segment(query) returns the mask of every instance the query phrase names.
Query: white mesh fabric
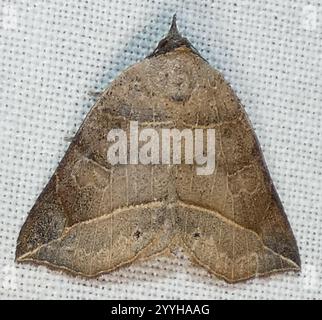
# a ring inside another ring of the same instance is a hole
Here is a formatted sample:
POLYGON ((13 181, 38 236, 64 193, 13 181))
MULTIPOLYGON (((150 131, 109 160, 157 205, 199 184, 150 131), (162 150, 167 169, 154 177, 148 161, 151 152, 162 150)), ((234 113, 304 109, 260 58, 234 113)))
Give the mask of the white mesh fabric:
POLYGON ((321 23, 322 9, 320 0, 270 0, 162 1, 154 0, 130 1, 116 0, 110 1, 60 0, 10 1, 2 0, 0 4, 0 259, 0 298, 115 299, 167 298, 244 299, 303 299, 322 298, 322 109, 322 27, 321 23), (69 143, 63 138, 73 136, 94 101, 88 92, 101 90, 126 67, 142 59, 153 50, 159 40, 167 32, 172 16, 176 11, 179 29, 214 67, 221 71, 233 87, 244 104, 258 136, 273 179, 281 198, 299 246, 303 268, 301 275, 282 274, 263 279, 254 279, 241 284, 229 285, 194 266, 179 253, 177 259, 160 258, 132 265, 95 280, 87 280, 69 277, 42 267, 14 264, 14 255, 17 236, 28 212, 64 154, 69 143))

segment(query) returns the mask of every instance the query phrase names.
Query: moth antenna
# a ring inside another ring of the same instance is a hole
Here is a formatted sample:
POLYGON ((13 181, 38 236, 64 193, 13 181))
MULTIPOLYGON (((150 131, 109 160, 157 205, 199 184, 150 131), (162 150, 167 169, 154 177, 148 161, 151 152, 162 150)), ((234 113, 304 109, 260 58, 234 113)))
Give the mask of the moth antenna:
POLYGON ((170 28, 165 38, 161 39, 161 40, 155 50, 149 55, 146 57, 149 58, 154 57, 174 50, 177 48, 181 47, 185 47, 191 49, 193 53, 194 53, 204 60, 205 60, 199 53, 195 47, 190 43, 188 39, 182 36, 179 32, 177 26, 176 18, 176 14, 174 14, 172 18, 172 20, 170 28))
POLYGON ((168 33, 168 36, 172 35, 173 36, 177 35, 179 36, 180 34, 177 27, 176 16, 176 12, 173 16, 171 26, 168 33))

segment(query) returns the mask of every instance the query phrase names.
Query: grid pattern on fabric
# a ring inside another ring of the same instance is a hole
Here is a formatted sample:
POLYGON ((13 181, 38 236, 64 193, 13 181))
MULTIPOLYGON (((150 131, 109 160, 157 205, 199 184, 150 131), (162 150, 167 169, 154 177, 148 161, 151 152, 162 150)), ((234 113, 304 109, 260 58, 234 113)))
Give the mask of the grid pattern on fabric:
POLYGON ((284 299, 303 299, 322 298, 322 135, 321 131, 322 113, 322 6, 320 1, 298 0, 223 0, 209 1, 151 0, 134 1, 48 0, 2 0, 0 4, 0 264, 0 298, 91 299, 151 298, 284 299), (90 95, 90 91, 100 91, 126 67, 142 59, 153 50, 157 42, 167 32, 171 18, 176 11, 179 29, 211 64, 223 73, 242 101, 257 133, 274 182, 280 195, 299 246, 303 269, 300 275, 282 274, 263 279, 254 279, 241 284, 229 285, 194 266, 179 252, 175 259, 161 257, 129 266, 95 280, 87 280, 65 276, 42 267, 14 264, 14 255, 17 236, 28 212, 50 177, 69 144, 64 137, 73 136, 95 99, 90 95))

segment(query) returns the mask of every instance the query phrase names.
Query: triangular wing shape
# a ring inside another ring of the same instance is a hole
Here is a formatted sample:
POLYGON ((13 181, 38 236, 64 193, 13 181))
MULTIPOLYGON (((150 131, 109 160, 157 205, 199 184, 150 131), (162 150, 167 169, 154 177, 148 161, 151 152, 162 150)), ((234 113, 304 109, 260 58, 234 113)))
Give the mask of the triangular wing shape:
POLYGON ((53 268, 89 277, 113 270, 138 258, 146 258, 175 247, 182 247, 196 263, 229 282, 234 282, 282 271, 300 269, 300 261, 296 243, 282 206, 266 167, 257 139, 244 110, 238 99, 223 77, 206 62, 184 37, 178 33, 174 19, 170 32, 159 44, 156 50, 147 58, 124 71, 101 96, 86 118, 53 176, 37 200, 20 232, 16 254, 17 261, 45 264, 53 268), (107 158, 107 132, 115 127, 129 133, 131 121, 137 121, 140 127, 191 129, 216 129, 216 166, 213 174, 198 176, 194 165, 131 164, 111 165, 107 158))

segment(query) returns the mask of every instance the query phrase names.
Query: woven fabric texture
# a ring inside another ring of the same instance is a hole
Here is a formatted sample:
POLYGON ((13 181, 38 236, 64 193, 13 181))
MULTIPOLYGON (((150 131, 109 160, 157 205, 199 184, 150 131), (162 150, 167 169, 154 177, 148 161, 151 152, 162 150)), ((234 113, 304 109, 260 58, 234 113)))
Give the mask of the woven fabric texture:
POLYGON ((158 299, 169 298, 186 299, 305 299, 322 298, 322 75, 322 6, 320 0, 231 0, 201 1, 159 0, 125 1, 59 0, 13 1, 2 0, 0 4, 0 237, 0 298, 25 299, 158 299), (229 285, 195 266, 180 251, 175 259, 159 257, 153 260, 134 264, 93 280, 69 277, 42 267, 14 264, 14 258, 17 236, 28 212, 63 156, 69 144, 66 138, 74 135, 95 99, 90 93, 104 89, 122 70, 147 56, 166 33, 175 11, 180 32, 188 38, 211 65, 221 71, 240 97, 256 131, 272 176, 298 243, 302 262, 302 274, 286 273, 233 285, 229 285))

